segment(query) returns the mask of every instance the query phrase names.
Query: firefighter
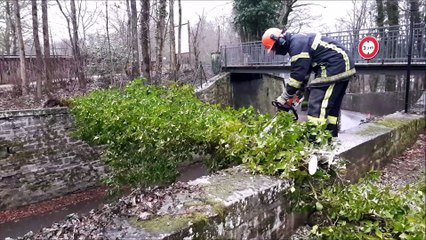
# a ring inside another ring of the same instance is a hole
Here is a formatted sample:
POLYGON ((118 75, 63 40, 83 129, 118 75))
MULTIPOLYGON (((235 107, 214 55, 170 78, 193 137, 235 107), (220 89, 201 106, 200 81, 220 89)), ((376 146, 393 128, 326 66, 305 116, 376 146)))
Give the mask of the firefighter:
POLYGON ((283 92, 275 101, 281 104, 285 105, 292 102, 298 89, 303 89, 308 85, 310 92, 308 106, 308 120, 317 124, 327 123, 327 129, 331 131, 333 137, 338 137, 338 129, 339 115, 342 101, 345 94, 348 83, 355 75, 354 61, 349 52, 340 43, 335 40, 317 33, 299 34, 295 34, 276 28, 271 28, 266 30, 262 37, 262 43, 268 52, 275 52, 275 54, 284 55, 289 54, 291 65, 291 70, 290 77, 283 92), (312 71, 315 76, 307 85, 312 71))

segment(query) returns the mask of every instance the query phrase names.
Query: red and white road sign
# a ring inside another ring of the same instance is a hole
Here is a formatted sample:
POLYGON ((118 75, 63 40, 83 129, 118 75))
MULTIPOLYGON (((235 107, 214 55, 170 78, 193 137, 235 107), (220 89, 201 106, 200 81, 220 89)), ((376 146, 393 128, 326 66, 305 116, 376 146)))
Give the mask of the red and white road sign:
POLYGON ((358 51, 361 57, 365 59, 371 59, 375 57, 379 50, 379 44, 376 38, 372 36, 365 36, 360 42, 358 46, 358 51))

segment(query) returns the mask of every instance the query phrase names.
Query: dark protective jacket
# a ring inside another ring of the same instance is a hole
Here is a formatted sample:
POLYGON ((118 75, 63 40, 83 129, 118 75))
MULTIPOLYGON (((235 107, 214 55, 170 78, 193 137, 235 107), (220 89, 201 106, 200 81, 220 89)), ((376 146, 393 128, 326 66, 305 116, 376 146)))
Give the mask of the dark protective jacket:
POLYGON ((273 46, 277 54, 289 54, 291 63, 291 70, 290 77, 286 89, 290 95, 294 94, 297 90, 308 83, 311 72, 314 72, 315 78, 309 83, 311 87, 328 85, 335 82, 346 80, 356 73, 353 59, 350 54, 340 43, 335 40, 325 36, 321 36, 319 33, 299 34, 285 33, 284 38, 286 41, 284 45, 280 46, 273 46))

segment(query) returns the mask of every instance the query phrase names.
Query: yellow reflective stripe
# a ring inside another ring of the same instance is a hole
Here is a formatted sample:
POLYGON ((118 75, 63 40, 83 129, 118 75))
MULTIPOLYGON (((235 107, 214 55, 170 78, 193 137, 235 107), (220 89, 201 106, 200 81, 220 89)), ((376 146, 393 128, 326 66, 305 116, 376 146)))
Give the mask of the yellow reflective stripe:
POLYGON ((326 78, 327 77, 327 73, 326 68, 325 66, 321 65, 321 76, 322 78, 326 78))
POLYGON ((341 54, 345 62, 345 71, 349 71, 350 69, 350 63, 349 58, 346 52, 342 49, 333 44, 328 43, 323 41, 320 41, 319 44, 324 47, 327 48, 331 49, 341 54))
POLYGON ((289 78, 289 80, 288 85, 293 87, 296 88, 300 88, 302 84, 302 82, 297 80, 293 78, 289 78))
POLYGON ((328 116, 327 119, 323 118, 324 119, 313 117, 308 115, 307 118, 309 119, 307 120, 316 124, 322 124, 328 122, 326 123, 337 125, 337 117, 332 116, 328 116))
POLYGON ((291 57, 291 62, 294 62, 301 58, 310 58, 309 53, 307 52, 302 52, 299 54, 295 55, 291 57))
POLYGON ((331 97, 334 87, 335 84, 333 84, 329 86, 325 94, 324 98, 322 102, 320 115, 319 118, 321 119, 325 119, 326 117, 326 109, 328 105, 329 99, 331 97))
POLYGON ((337 117, 332 116, 328 116, 327 118, 327 122, 330 124, 334 124, 335 126, 337 123, 337 117))
POLYGON ((308 115, 307 118, 309 119, 307 120, 316 124, 322 124, 326 122, 326 119, 324 119, 313 117, 308 115))
POLYGON ((317 33, 312 44, 311 48, 314 50, 316 50, 318 46, 321 41, 321 34, 317 33))
POLYGON ((356 72, 356 70, 354 69, 349 69, 351 70, 342 73, 331 76, 325 77, 315 78, 312 82, 313 84, 327 82, 332 82, 341 79, 346 78, 355 74, 356 72))

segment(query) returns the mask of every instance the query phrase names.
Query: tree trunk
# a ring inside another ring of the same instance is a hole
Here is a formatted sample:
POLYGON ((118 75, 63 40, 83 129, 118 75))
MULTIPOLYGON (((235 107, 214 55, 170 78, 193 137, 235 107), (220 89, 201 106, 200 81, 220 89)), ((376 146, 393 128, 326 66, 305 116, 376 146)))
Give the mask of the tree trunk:
POLYGON ((25 53, 25 48, 22 34, 21 19, 20 12, 20 8, 18 0, 13 0, 14 6, 15 17, 16 33, 16 37, 18 40, 19 47, 20 65, 20 71, 21 81, 20 83, 23 96, 28 94, 28 85, 26 75, 25 53))
POLYGON ((114 67, 112 61, 112 56, 111 45, 109 29, 109 13, 108 4, 108 0, 105 0, 105 12, 106 28, 106 32, 108 52, 108 56, 109 66, 108 66, 110 78, 110 83, 113 84, 113 77, 114 67))
POLYGON ((204 16, 200 16, 195 30, 196 31, 192 30, 192 39, 194 56, 195 72, 194 81, 196 81, 199 77, 201 82, 201 87, 203 83, 203 78, 205 81, 205 73, 201 62, 199 58, 200 54, 200 46, 199 48, 200 40, 200 34, 202 31, 203 25, 203 21, 205 21, 205 16, 203 15, 204 16))
MULTIPOLYGON (((380 28, 379 31, 379 35, 382 42, 382 44, 386 45, 387 44, 385 41, 385 35, 383 27, 384 27, 384 21, 385 17, 384 12, 383 0, 376 0, 377 10, 376 22, 376 26, 380 28)), ((386 49, 386 48, 387 47, 383 48, 386 49)))
MULTIPOLYGON (((418 23, 421 23, 421 16, 419 8, 420 4, 419 0, 410 0, 410 14, 412 14, 412 16, 410 16, 416 27, 418 23)), ((418 30, 414 36, 414 47, 417 46, 417 52, 420 54, 422 50, 422 41, 424 41, 424 37, 423 37, 421 32, 419 31, 418 30)))
POLYGON ((388 20, 388 23, 390 27, 389 29, 390 43, 390 56, 388 57, 396 57, 397 47, 398 30, 399 18, 398 0, 387 0, 386 8, 388 20))
POLYGON ((169 31, 170 37, 170 52, 171 56, 170 61, 170 69, 172 73, 172 77, 174 81, 177 81, 177 77, 176 64, 177 63, 176 56, 175 38, 175 34, 174 15, 174 0, 169 0, 169 14, 170 21, 169 25, 170 29, 169 31))
MULTIPOLYGON (((71 33, 71 25, 70 20, 68 16, 64 11, 60 2, 58 1, 60 0, 56 0, 57 3, 59 8, 65 19, 67 23, 67 29, 71 45, 72 51, 73 56, 75 56, 75 47, 73 37, 71 33)), ((50 35, 51 42, 53 42, 53 38, 51 32, 50 35)), ((52 50, 53 55, 56 55, 54 49, 55 51, 54 46, 52 50)))
POLYGON ((182 29, 182 11, 181 0, 178 0, 178 19, 178 48, 177 57, 176 72, 179 73, 181 65, 181 47, 182 35, 181 37, 182 29))
POLYGON ((279 15, 278 23, 280 28, 285 28, 288 23, 288 19, 289 15, 293 10, 293 7, 297 0, 283 0, 281 4, 281 9, 279 15))
POLYGON ((5 9, 6 17, 5 22, 6 20, 6 26, 4 36, 5 54, 8 55, 10 55, 11 51, 11 25, 13 24, 12 20, 10 7, 11 7, 9 0, 6 1, 5 9))
POLYGON ((83 90, 87 89, 86 88, 86 81, 83 69, 83 64, 79 43, 78 29, 77 20, 77 14, 75 4, 75 0, 70 0, 71 10, 71 19, 73 30, 73 36, 74 54, 74 58, 76 66, 76 73, 79 83, 79 88, 83 90))
POLYGON ((13 12, 13 4, 11 4, 10 0, 6 0, 6 15, 7 19, 6 20, 9 24, 10 29, 7 34, 8 36, 9 34, 9 47, 6 49, 7 53, 13 55, 17 55, 18 49, 16 33, 16 25, 14 17, 11 15, 13 15, 12 10, 13 12))
POLYGON ((51 91, 52 91, 51 74, 51 66, 49 58, 50 58, 50 49, 49 34, 48 15, 48 11, 47 0, 43 0, 41 1, 42 7, 42 23, 43 37, 44 55, 43 62, 44 66, 45 78, 46 79, 45 88, 48 95, 50 95, 51 91))
POLYGON ((161 83, 162 77, 162 71, 163 65, 162 63, 163 59, 163 55, 162 55, 164 44, 164 40, 163 35, 165 27, 165 20, 167 15, 167 11, 166 10, 167 4, 166 0, 159 0, 159 5, 157 13, 158 19, 157 23, 156 36, 156 79, 158 83, 161 83))
POLYGON ((130 0, 131 16, 131 30, 132 60, 132 78, 136 78, 136 77, 140 76, 139 67, 139 50, 138 41, 137 20, 137 13, 136 0, 130 0))
POLYGON ((128 76, 131 80, 132 78, 132 66, 131 62, 132 50, 132 46, 131 27, 131 19, 132 19, 130 7, 130 0, 126 0, 126 9, 127 17, 126 42, 128 47, 126 48, 127 50, 127 56, 126 60, 125 69, 126 76, 128 76))
POLYGON ((151 75, 150 71, 151 67, 151 59, 149 46, 150 38, 150 0, 141 0, 141 22, 140 20, 141 28, 141 32, 140 36, 141 40, 141 48, 143 60, 142 63, 142 67, 141 67, 143 75, 150 84, 151 82, 151 75))
POLYGON ((36 65, 35 63, 36 69, 36 95, 37 99, 41 99, 42 93, 42 80, 45 79, 44 75, 44 71, 42 55, 41 48, 38 31, 38 26, 39 26, 38 22, 37 1, 31 1, 32 9, 32 16, 33 36, 36 55, 36 65))

